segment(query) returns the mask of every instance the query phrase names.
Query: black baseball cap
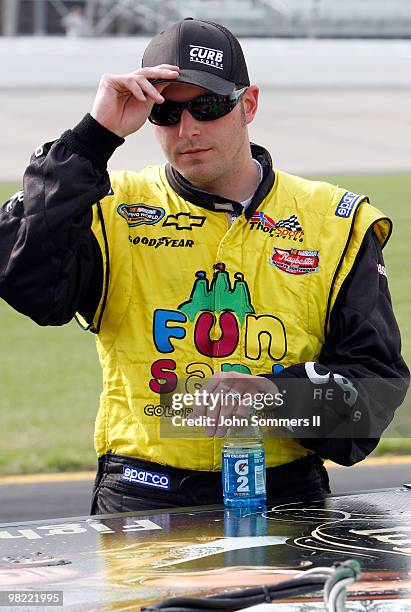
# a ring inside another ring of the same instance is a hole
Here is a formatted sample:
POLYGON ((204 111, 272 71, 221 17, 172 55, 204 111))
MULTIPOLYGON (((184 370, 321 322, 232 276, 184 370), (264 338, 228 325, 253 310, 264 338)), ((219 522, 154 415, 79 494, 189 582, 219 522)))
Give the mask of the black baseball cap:
MULTIPOLYGON (((180 67, 180 75, 175 79, 170 79, 169 82, 180 82, 200 86, 218 94, 226 95, 232 93, 237 87, 250 85, 246 62, 240 44, 234 35, 224 26, 212 22, 186 18, 156 35, 150 42, 144 53, 142 61, 142 67, 154 66, 162 64, 176 65, 180 67)), ((153 81, 153 83, 168 82, 167 78, 153 81)))

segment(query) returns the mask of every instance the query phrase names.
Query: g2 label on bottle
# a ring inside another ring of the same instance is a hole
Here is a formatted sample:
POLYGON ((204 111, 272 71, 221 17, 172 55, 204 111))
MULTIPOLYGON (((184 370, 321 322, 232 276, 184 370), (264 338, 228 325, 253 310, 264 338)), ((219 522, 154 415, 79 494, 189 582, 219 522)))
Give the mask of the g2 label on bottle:
POLYGON ((240 452, 230 449, 225 449, 223 455, 224 491, 225 497, 251 498, 265 493, 264 462, 264 451, 256 449, 240 452))

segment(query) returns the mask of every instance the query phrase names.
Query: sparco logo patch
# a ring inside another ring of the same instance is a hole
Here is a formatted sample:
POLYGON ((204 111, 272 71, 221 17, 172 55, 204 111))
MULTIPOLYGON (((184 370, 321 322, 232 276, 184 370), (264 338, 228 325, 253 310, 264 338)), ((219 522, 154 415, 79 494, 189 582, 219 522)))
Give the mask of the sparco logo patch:
POLYGON ((190 62, 200 63, 208 65, 218 69, 223 70, 223 51, 205 47, 197 45, 190 45, 190 62))
POLYGON ((140 484, 145 486, 163 489, 170 489, 171 483, 171 479, 169 475, 149 471, 129 466, 123 466, 123 471, 121 479, 130 483, 140 484))
POLYGON ((347 191, 343 196, 339 202, 336 209, 335 215, 341 217, 345 218, 349 218, 355 204, 360 197, 360 195, 347 191))
POLYGON ((285 250, 274 247, 274 251, 270 261, 270 263, 279 269, 287 273, 295 275, 302 275, 312 273, 318 271, 319 263, 319 251, 313 250, 303 250, 291 249, 285 250))
POLYGON ((129 226, 134 227, 145 224, 146 225, 152 225, 157 223, 164 217, 165 213, 164 208, 141 204, 126 204, 124 203, 118 206, 117 211, 123 218, 127 220, 129 226))
POLYGON ((179 230, 192 230, 192 227, 202 227, 204 223, 206 218, 203 216, 199 216, 191 215, 191 213, 178 213, 175 215, 168 215, 164 222, 163 221, 163 226, 175 226, 179 230))

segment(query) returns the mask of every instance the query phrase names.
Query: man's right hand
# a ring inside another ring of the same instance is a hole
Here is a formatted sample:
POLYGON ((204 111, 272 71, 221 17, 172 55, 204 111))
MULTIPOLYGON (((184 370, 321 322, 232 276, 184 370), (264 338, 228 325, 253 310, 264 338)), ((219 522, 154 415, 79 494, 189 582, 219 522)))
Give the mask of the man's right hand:
POLYGON ((163 64, 158 66, 142 68, 127 74, 104 74, 101 78, 91 112, 92 117, 106 128, 121 137, 125 137, 133 133, 142 127, 150 113, 154 103, 161 104, 164 100, 161 93, 169 83, 161 83, 154 86, 150 81, 156 79, 173 79, 178 77, 179 73, 178 66, 163 64))

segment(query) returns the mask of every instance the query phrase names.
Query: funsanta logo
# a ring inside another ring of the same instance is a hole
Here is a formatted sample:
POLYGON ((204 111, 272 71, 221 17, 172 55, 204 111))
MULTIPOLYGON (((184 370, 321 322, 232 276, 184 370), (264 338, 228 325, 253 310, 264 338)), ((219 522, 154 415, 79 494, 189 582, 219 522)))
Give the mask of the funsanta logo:
POLYGON ((197 45, 190 45, 190 50, 189 54, 190 58, 190 62, 200 63, 208 65, 218 69, 223 70, 223 51, 205 47, 197 45))
POLYGON ((311 250, 303 250, 291 249, 285 250, 274 247, 274 251, 270 261, 270 263, 279 269, 287 273, 295 275, 301 275, 311 273, 318 271, 319 263, 319 251, 311 250))

